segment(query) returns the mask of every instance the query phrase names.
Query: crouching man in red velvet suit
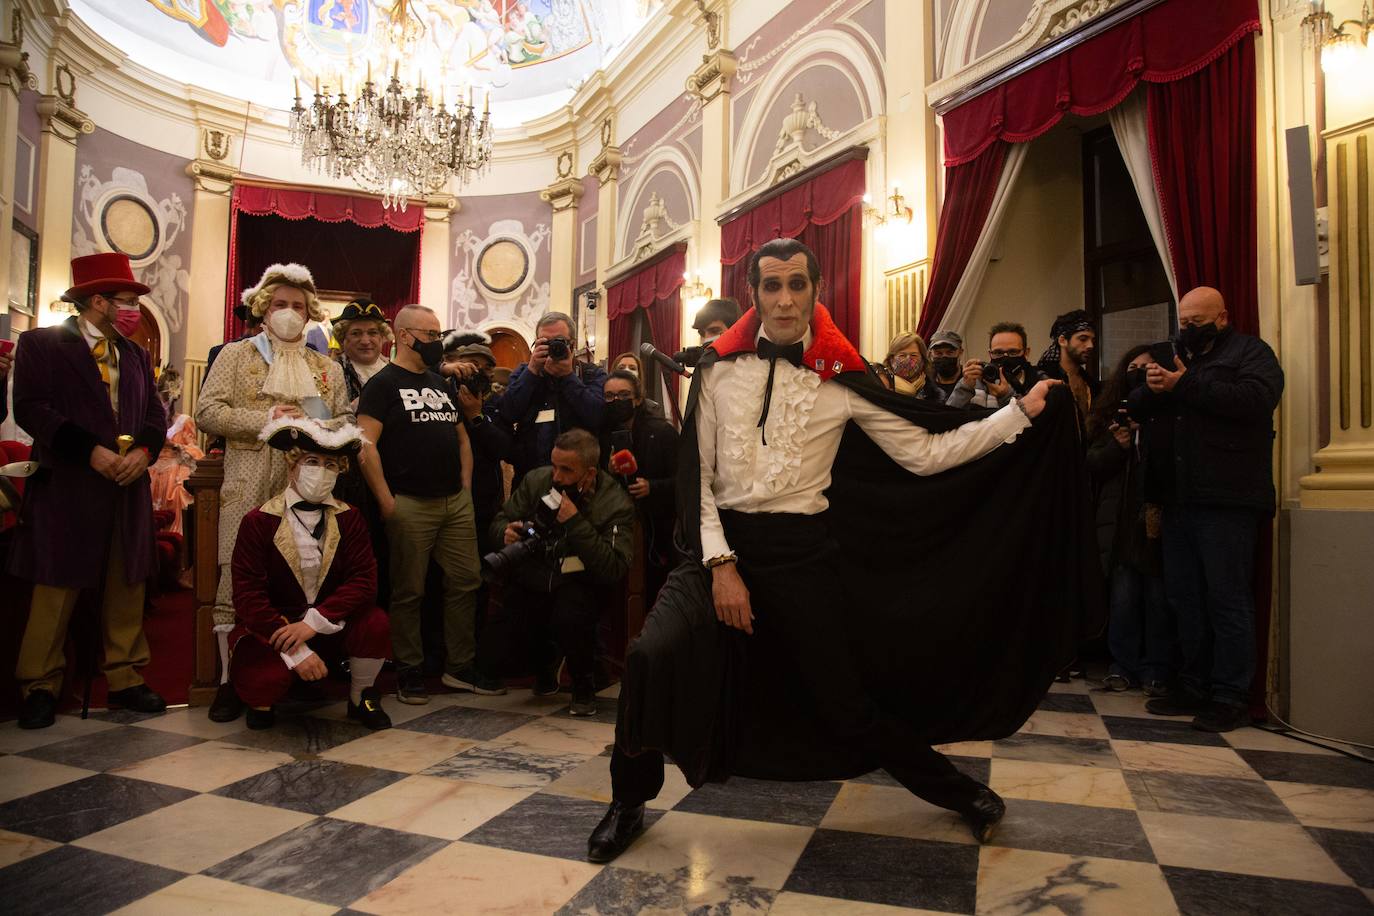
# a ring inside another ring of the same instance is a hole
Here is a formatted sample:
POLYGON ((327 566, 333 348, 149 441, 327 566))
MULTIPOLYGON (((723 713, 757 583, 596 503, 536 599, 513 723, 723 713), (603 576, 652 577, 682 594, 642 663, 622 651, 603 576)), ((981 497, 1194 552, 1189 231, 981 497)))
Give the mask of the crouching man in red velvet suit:
POLYGON ((367 524, 360 511, 332 497, 333 484, 362 446, 362 432, 350 423, 332 430, 309 418, 281 417, 267 424, 258 438, 287 454, 288 482, 285 491, 247 514, 240 526, 232 558, 233 596, 237 625, 230 635, 230 681, 248 708, 248 728, 263 729, 274 725, 272 705, 286 694, 295 676, 314 682, 327 674, 325 659, 350 658, 351 686, 347 715, 374 730, 391 727, 374 683, 391 648, 388 618, 376 604, 376 567, 367 524))

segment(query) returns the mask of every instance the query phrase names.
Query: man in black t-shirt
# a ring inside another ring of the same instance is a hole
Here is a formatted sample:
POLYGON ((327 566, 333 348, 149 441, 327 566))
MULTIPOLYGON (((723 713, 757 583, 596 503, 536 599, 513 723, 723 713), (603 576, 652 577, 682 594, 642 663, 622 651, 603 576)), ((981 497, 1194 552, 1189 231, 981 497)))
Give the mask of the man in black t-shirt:
POLYGON ((472 451, 462 418, 445 380, 432 369, 442 358, 439 320, 432 310, 414 304, 401 309, 393 323, 396 345, 392 363, 374 375, 362 392, 357 410, 359 424, 370 443, 363 452, 363 472, 385 522, 391 557, 391 626, 394 657, 399 665, 397 699, 415 705, 430 701, 422 674, 421 605, 431 553, 443 572, 446 661, 442 682, 447 686, 489 695, 506 693, 501 683, 482 674, 475 665, 475 594, 481 580, 471 495, 472 451))

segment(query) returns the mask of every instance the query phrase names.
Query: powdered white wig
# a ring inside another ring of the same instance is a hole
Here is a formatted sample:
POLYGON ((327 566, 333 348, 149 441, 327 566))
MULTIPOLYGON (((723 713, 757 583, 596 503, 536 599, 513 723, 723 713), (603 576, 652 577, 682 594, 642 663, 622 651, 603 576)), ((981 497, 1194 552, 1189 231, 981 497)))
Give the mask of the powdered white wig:
POLYGON ((309 269, 298 263, 277 264, 268 266, 258 284, 243 291, 240 301, 251 310, 253 315, 260 317, 264 316, 278 287, 285 285, 300 289, 305 295, 308 318, 321 322, 327 317, 318 300, 315 283, 309 269))

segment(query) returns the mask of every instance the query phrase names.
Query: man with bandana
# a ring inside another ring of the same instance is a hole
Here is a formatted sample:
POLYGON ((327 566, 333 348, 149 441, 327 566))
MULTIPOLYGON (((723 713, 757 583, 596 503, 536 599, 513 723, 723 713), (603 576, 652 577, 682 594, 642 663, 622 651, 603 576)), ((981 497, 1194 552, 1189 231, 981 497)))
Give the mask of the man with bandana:
POLYGON ((1092 400, 1099 387, 1098 381, 1090 374, 1089 365, 1096 346, 1096 331, 1086 310, 1078 309, 1056 317, 1050 332, 1050 346, 1045 350, 1036 366, 1047 377, 1066 382, 1073 396, 1080 418, 1086 418, 1091 410, 1092 400))

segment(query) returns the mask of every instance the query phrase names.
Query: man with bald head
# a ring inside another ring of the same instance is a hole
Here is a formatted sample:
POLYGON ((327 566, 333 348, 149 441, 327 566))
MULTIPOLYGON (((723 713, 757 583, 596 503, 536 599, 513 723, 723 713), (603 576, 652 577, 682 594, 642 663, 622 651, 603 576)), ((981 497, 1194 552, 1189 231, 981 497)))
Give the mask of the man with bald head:
POLYGON ((1253 558, 1260 522, 1275 512, 1275 494, 1272 478, 1272 415, 1280 399, 1285 377, 1273 352, 1265 342, 1231 328, 1222 294, 1208 286, 1189 291, 1178 305, 1179 328, 1172 365, 1148 365, 1145 385, 1132 394, 1132 413, 1145 421, 1145 484, 1147 501, 1163 506, 1162 535, 1165 592, 1175 614, 1183 658, 1179 679, 1169 696, 1150 700, 1146 709, 1157 715, 1192 715, 1195 729, 1224 733, 1248 723, 1248 707, 1255 656, 1253 558))
POLYGON ((445 686, 489 695, 505 693, 500 682, 481 673, 475 665, 475 595, 481 581, 471 488, 472 452, 461 413, 445 380, 436 371, 443 355, 439 318, 431 309, 411 304, 401 309, 394 322, 395 351, 391 363, 374 374, 361 393, 356 415, 367 442, 362 457, 363 473, 385 525, 390 551, 391 573, 390 618, 394 657, 398 665, 397 698, 404 703, 424 704, 430 700, 422 674, 421 604, 431 554, 444 574, 445 686))

